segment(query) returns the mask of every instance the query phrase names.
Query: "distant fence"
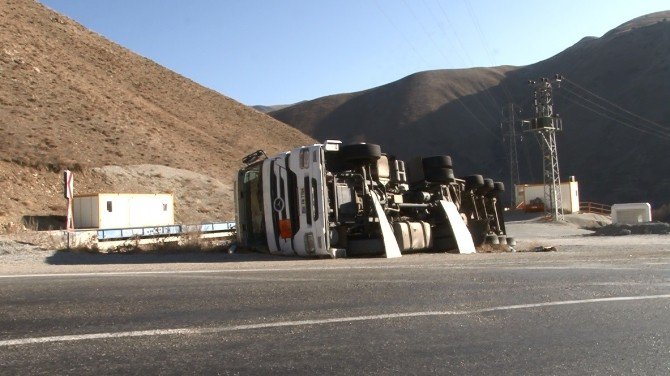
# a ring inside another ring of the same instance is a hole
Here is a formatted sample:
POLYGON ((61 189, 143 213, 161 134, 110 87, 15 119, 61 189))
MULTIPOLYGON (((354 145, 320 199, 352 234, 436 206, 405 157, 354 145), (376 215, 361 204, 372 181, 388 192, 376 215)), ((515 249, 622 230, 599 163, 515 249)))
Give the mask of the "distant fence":
POLYGON ((580 213, 591 213, 607 215, 611 215, 611 206, 603 204, 591 202, 580 202, 580 213))

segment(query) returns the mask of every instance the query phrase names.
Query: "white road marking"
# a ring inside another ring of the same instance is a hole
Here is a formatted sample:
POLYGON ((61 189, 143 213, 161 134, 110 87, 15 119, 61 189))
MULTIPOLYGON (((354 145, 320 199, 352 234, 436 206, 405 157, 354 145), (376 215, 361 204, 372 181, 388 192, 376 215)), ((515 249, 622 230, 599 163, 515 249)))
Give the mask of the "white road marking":
POLYGON ((0 347, 59 342, 136 337, 178 335, 195 335, 261 329, 285 327, 290 327, 368 321, 435 316, 466 315, 502 311, 569 305, 658 299, 670 299, 670 293, 661 295, 629 296, 558 301, 501 306, 471 310, 451 311, 427 311, 344 317, 274 322, 227 326, 145 330, 137 331, 115 332, 39 337, 4 340, 0 341, 0 347))
POLYGON ((103 272, 84 272, 62 273, 23 274, 9 275, 0 275, 0 278, 8 279, 13 278, 53 277, 83 277, 98 276, 102 277, 109 276, 127 276, 156 275, 187 274, 202 274, 225 273, 267 272, 313 271, 344 270, 392 269, 397 268, 405 269, 416 268, 426 268, 421 265, 402 265, 398 266, 338 266, 316 267, 275 268, 257 268, 241 269, 187 270, 148 271, 103 272))
POLYGON ((142 271, 107 272, 82 272, 60 273, 18 274, 14 274, 0 275, 0 279, 25 278, 54 277, 89 277, 93 276, 100 277, 129 276, 158 275, 191 274, 239 273, 256 272, 283 272, 306 271, 322 271, 388 269, 420 269, 435 270, 452 269, 473 270, 490 269, 535 270, 570 270, 574 269, 597 270, 633 270, 648 269, 642 265, 638 267, 630 266, 602 265, 543 266, 531 265, 495 264, 485 265, 409 265, 398 265, 344 266, 301 267, 285 268, 265 268, 229 269, 184 270, 142 271))

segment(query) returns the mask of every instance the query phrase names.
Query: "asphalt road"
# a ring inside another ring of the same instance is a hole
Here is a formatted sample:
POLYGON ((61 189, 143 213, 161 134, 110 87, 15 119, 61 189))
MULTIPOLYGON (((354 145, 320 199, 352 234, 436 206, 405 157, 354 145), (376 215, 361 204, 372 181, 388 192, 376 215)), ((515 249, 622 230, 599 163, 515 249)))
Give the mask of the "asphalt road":
POLYGON ((92 256, 68 260, 66 255, 31 276, 31 270, 0 274, 0 373, 5 374, 491 374, 670 374, 670 246, 640 251, 607 248, 591 252, 580 250, 548 253, 484 254, 466 256, 437 254, 405 256, 401 259, 327 260, 280 260, 255 256, 212 256, 204 262, 187 262, 183 259, 160 264, 120 265, 123 259, 92 256), (93 260, 117 260, 107 263, 93 260))

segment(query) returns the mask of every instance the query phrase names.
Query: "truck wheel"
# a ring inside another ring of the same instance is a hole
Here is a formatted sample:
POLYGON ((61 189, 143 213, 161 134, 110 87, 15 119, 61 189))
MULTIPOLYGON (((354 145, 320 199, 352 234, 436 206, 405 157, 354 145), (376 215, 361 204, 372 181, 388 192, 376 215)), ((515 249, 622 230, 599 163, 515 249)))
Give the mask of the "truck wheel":
POLYGON ((326 170, 335 173, 339 173, 347 170, 353 168, 353 166, 351 166, 343 160, 341 156, 339 151, 337 152, 329 152, 325 154, 325 158, 326 170))
POLYGON ((494 197, 505 191, 504 188, 504 184, 501 182, 494 182, 493 184, 493 188, 488 192, 486 194, 487 197, 494 197))
POLYGON ((507 245, 508 244, 507 239, 508 238, 504 235, 499 235, 498 238, 499 244, 503 245, 507 245))
POLYGON ((469 191, 470 190, 474 190, 484 186, 484 179, 482 175, 470 175, 472 176, 467 176, 464 178, 465 182, 465 190, 469 191))
POLYGON ((484 195, 491 191, 494 187, 494 183, 492 179, 487 178, 485 179, 484 180, 484 184, 476 190, 476 193, 480 195, 484 195))
POLYGON ((443 156, 437 156, 427 157, 422 159, 422 163, 424 170, 429 170, 443 168, 447 168, 452 169, 453 167, 452 160, 450 156, 445 155, 443 156))
POLYGON ((500 244, 498 235, 492 234, 490 234, 486 236, 486 238, 485 243, 491 245, 498 245, 500 244))
POLYGON ((434 169, 424 171, 425 180, 430 182, 439 183, 450 183, 455 181, 455 177, 452 169, 448 168, 432 168, 434 169))
POLYGON ((339 152, 339 156, 342 160, 346 161, 364 163, 369 163, 378 160, 381 156, 381 146, 374 144, 358 143, 356 144, 351 144, 342 146, 339 152))
POLYGON ((325 155, 326 165, 326 169, 331 172, 336 173, 355 169, 361 165, 368 164, 373 162, 380 158, 381 154, 381 149, 379 145, 373 144, 360 143, 342 146, 338 152, 327 152, 325 155))

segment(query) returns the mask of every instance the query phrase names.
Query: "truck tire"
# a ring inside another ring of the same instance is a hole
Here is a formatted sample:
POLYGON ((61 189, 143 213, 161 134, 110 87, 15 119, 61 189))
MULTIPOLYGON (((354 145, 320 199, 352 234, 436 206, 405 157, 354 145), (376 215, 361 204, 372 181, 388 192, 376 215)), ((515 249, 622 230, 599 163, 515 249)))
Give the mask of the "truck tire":
POLYGON ((353 170, 363 165, 371 163, 375 161, 381 157, 381 149, 379 145, 373 144, 359 143, 342 146, 338 152, 328 152, 325 154, 326 168, 329 172, 337 173, 349 170, 353 170))
POLYGON ((425 180, 429 182, 440 183, 450 183, 455 181, 455 177, 452 169, 448 168, 432 168, 434 169, 424 171, 425 180))
POLYGON ((488 192, 486 194, 487 197, 493 197, 497 196, 505 191, 504 187, 504 183, 500 182, 494 182, 493 184, 493 188, 488 192))
POLYGON ((353 166, 351 166, 343 160, 341 156, 339 151, 335 152, 329 152, 325 154, 325 158, 326 170, 335 173, 339 173, 347 170, 353 168, 353 166))
POLYGON ((437 156, 427 157, 422 159, 422 165, 425 170, 432 170, 438 168, 446 168, 453 169, 452 158, 449 156, 445 155, 443 156, 437 156))
POLYGON ((486 237, 485 243, 491 245, 498 245, 500 244, 498 235, 492 234, 488 234, 486 237))
POLYGON ((339 151, 339 155, 342 160, 346 161, 355 162, 369 163, 375 161, 381 157, 381 147, 376 144, 358 143, 356 144, 351 144, 342 146, 339 151))
POLYGON ((508 244, 507 239, 508 238, 504 235, 498 235, 498 240, 500 245, 506 245, 508 244))
POLYGON ((464 178, 465 182, 465 190, 469 191, 470 190, 475 190, 479 188, 484 186, 484 179, 482 175, 470 175, 472 176, 467 176, 464 178))
POLYGON ((494 183, 492 179, 487 178, 485 179, 484 180, 484 184, 476 190, 476 193, 480 195, 485 195, 489 192, 494 189, 494 183))

